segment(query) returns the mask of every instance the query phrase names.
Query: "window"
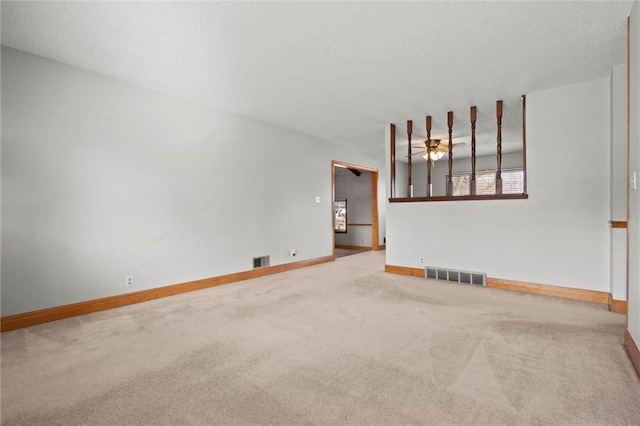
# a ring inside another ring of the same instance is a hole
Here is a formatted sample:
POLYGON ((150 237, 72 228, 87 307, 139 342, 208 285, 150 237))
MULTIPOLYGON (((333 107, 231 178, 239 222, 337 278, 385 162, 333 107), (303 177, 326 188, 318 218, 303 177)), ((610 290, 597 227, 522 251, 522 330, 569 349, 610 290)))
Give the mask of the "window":
POLYGON ((334 203, 335 218, 334 219, 334 229, 336 233, 347 233, 347 199, 343 200, 335 200, 334 203))
MULTIPOLYGON (((503 183, 503 194, 524 194, 524 174, 523 169, 513 169, 511 170, 503 170, 501 174, 503 183)), ((476 172, 476 195, 494 195, 496 182, 496 170, 490 170, 488 171, 476 172)), ((452 175, 453 187, 453 196, 470 195, 471 172, 457 173, 452 175)))

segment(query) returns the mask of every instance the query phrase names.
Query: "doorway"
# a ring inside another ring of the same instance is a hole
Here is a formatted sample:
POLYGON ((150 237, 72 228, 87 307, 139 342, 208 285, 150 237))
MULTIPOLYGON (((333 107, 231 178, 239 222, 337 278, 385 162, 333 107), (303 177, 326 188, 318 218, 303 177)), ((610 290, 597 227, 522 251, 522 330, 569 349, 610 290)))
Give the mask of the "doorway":
POLYGON ((340 250, 341 254, 348 250, 364 251, 369 250, 380 250, 384 247, 379 243, 378 186, 379 173, 376 169, 333 160, 332 165, 332 216, 333 256, 336 257, 336 250, 340 250))

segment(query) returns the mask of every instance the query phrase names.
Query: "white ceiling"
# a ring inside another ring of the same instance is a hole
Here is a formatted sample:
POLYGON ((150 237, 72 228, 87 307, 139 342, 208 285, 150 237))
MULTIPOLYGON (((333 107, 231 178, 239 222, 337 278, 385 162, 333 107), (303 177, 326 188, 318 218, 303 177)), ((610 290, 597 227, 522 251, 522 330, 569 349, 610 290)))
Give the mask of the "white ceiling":
MULTIPOLYGON (((2 44, 153 89, 197 101, 341 143, 349 143, 379 156, 384 150, 384 125, 396 122, 399 134, 404 132, 406 119, 414 119, 414 138, 424 134, 424 115, 434 116, 434 136, 446 137, 446 111, 455 111, 454 139, 466 141, 469 135, 468 107, 478 105, 478 142, 495 144, 495 100, 505 101, 505 151, 517 149, 521 139, 520 95, 554 87, 607 77, 612 66, 625 62, 626 19, 632 6, 632 0, 587 2, 512 1, 508 2, 205 2, 2 2, 2 44)), ((399 135, 398 146, 407 145, 399 135)))

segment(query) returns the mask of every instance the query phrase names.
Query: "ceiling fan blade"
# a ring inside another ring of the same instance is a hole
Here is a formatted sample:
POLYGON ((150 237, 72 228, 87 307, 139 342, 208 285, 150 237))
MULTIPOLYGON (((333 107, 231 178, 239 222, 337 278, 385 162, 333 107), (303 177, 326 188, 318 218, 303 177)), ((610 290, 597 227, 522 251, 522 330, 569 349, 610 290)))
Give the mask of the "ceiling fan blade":
MULTIPOLYGON (((464 142, 455 142, 452 144, 455 148, 455 146, 462 145, 466 145, 466 143, 464 142)), ((448 141, 444 140, 440 142, 440 145, 449 146, 448 141)))

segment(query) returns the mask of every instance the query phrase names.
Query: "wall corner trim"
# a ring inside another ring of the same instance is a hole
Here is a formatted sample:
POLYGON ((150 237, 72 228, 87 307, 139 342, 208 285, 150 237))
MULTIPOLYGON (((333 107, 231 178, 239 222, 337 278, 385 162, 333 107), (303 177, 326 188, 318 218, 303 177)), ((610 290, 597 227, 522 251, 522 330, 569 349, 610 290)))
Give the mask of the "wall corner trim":
POLYGON ((6 316, 0 318, 0 331, 3 332, 36 325, 58 320, 87 314, 175 295, 231 283, 260 277, 330 262, 336 260, 333 255, 260 268, 203 279, 112 296, 43 309, 29 312, 6 316))
POLYGON ((624 339, 624 345, 626 350, 639 378, 640 378, 640 351, 637 346, 630 334, 626 329, 624 339))
POLYGON ((611 294, 609 294, 608 305, 611 312, 622 314, 626 314, 627 312, 627 301, 623 301, 614 299, 613 298, 611 294))

